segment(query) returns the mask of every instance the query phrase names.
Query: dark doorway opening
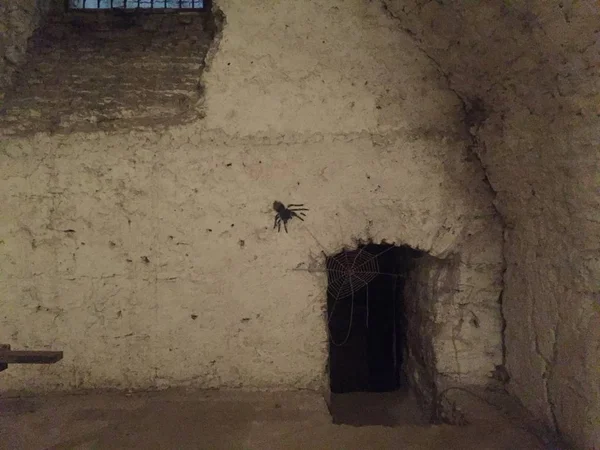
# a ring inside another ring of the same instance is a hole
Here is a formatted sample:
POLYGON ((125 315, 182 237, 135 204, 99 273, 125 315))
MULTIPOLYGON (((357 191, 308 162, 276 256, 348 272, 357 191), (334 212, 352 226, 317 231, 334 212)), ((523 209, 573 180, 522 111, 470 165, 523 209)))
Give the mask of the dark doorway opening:
MULTIPOLYGON (((347 399, 359 397, 340 396, 339 394, 361 393, 387 393, 405 391, 407 387, 402 367, 406 337, 406 318, 404 312, 404 289, 408 274, 423 253, 406 246, 373 243, 358 246, 355 250, 346 250, 327 258, 328 290, 327 304, 329 336, 329 370, 332 401, 330 407, 335 423, 352 423, 341 416, 348 416, 352 404, 347 399)), ((375 419, 358 424, 371 424, 383 421, 375 419)), ((369 397, 369 404, 375 397, 383 398, 380 394, 369 397)), ((361 394, 363 405, 366 397, 361 394)))

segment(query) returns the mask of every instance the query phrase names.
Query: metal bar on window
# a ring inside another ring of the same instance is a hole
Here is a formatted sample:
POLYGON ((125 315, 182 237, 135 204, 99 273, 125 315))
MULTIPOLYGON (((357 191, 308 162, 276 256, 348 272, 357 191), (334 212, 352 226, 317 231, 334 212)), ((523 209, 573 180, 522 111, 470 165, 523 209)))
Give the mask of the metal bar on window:
POLYGON ((66 8, 72 10, 86 10, 88 11, 99 10, 123 9, 130 10, 210 10, 211 0, 63 0, 66 8))

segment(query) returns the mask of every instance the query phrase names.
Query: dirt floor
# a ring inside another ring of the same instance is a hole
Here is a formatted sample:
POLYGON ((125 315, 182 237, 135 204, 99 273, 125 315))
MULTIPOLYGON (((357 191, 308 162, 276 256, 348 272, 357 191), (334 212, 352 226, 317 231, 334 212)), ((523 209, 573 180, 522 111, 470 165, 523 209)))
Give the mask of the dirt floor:
POLYGON ((423 425, 413 400, 409 399, 396 403, 394 395, 347 394, 332 401, 339 411, 348 410, 336 422, 353 423, 381 422, 389 426, 375 425, 359 426, 334 424, 326 403, 321 395, 313 392, 266 392, 180 391, 149 393, 100 393, 23 398, 0 398, 0 448, 13 450, 62 449, 179 449, 382 449, 507 450, 543 448, 534 437, 493 413, 474 424, 462 427, 423 425), (364 415, 365 421, 356 419, 364 415))

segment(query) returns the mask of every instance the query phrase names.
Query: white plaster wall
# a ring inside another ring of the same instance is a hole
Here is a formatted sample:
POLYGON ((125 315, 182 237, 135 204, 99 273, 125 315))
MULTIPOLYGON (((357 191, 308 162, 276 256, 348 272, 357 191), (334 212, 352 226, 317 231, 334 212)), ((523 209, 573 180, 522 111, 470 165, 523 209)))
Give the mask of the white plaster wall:
POLYGON ((466 382, 485 383, 495 364, 501 363, 501 321, 498 303, 502 269, 501 230, 480 165, 467 152, 468 138, 462 126, 463 106, 430 62, 378 7, 359 1, 219 1, 227 22, 205 77, 204 121, 163 131, 50 135, 6 139, 0 143, 0 200, 3 206, 0 225, 0 341, 21 348, 64 349, 65 359, 54 366, 11 367, 0 376, 0 389, 37 390, 102 387, 141 388, 187 385, 206 387, 320 387, 324 382, 326 337, 323 313, 326 275, 292 270, 307 267, 324 250, 331 254, 360 237, 406 243, 438 257, 456 256, 460 261, 454 296, 439 306, 434 319, 439 326, 437 362, 439 372, 466 382), (273 200, 305 203, 310 209, 306 222, 290 221, 290 234, 273 232, 273 200), (464 320, 465 304, 481 317, 478 329, 464 320))

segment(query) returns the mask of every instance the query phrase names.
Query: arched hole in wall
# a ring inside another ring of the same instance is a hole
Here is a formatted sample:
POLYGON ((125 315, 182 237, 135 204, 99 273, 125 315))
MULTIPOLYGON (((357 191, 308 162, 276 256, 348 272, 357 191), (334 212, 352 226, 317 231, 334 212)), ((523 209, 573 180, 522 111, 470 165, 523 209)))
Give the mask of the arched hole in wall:
POLYGON ((433 330, 432 322, 435 286, 441 276, 452 274, 453 265, 405 245, 401 246, 368 243, 326 257, 328 286, 327 293, 327 315, 329 343, 328 365, 331 397, 329 407, 334 422, 355 425, 426 424, 435 413, 436 393, 435 383, 436 371, 431 342, 433 330))

